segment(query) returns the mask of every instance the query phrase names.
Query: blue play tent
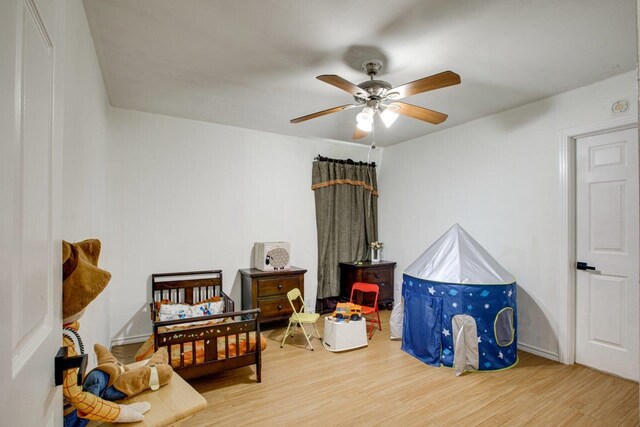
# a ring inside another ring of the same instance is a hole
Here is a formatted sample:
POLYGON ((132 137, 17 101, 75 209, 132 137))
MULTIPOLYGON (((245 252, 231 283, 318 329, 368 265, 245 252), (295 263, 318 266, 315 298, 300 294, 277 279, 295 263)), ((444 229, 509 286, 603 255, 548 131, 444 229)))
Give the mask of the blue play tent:
POLYGON ((496 370, 511 367, 517 363, 517 315, 515 278, 509 273, 477 242, 456 223, 404 271, 402 291, 404 302, 404 313, 402 343, 403 350, 429 365, 454 367, 458 376, 466 370, 496 370))

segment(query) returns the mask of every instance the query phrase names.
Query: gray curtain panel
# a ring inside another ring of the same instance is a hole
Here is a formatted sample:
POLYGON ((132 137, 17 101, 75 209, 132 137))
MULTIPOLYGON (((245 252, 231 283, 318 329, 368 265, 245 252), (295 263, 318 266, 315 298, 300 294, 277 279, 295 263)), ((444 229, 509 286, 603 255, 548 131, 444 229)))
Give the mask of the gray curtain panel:
POLYGON ((377 210, 378 194, 376 170, 375 166, 355 164, 345 164, 327 161, 314 161, 312 171, 312 188, 315 192, 315 198, 318 244, 318 287, 317 300, 339 296, 340 291, 339 270, 338 263, 360 261, 369 259, 369 243, 377 240, 377 210))

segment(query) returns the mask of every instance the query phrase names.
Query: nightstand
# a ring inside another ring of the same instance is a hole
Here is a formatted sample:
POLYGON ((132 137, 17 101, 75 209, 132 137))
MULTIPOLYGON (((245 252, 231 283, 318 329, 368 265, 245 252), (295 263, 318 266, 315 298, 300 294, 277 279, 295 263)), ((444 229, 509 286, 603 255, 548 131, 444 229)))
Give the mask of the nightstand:
POLYGON ((392 309, 394 300, 394 270, 396 266, 396 262, 382 261, 375 263, 369 261, 365 261, 359 264, 339 262, 340 272, 340 299, 347 302, 350 298, 352 285, 357 282, 373 283, 379 285, 379 290, 378 303, 386 306, 387 309, 392 309))
POLYGON ((263 271, 253 268, 239 270, 241 275, 242 306, 242 310, 257 308, 261 309, 260 318, 260 323, 263 323, 288 319, 293 312, 287 297, 287 292, 297 287, 304 298, 304 275, 307 270, 292 266, 290 270, 270 271, 263 271))

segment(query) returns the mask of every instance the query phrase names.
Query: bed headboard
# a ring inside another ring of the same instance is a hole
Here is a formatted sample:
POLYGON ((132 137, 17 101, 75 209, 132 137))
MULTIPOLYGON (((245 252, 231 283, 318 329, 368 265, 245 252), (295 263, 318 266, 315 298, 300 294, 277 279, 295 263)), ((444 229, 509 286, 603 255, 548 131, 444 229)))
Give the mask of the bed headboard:
POLYGON ((183 272, 152 274, 152 298, 154 302, 158 302, 164 299, 167 299, 175 303, 195 304, 212 297, 217 296, 230 301, 223 291, 222 288, 223 283, 221 270, 207 270, 205 271, 183 272))

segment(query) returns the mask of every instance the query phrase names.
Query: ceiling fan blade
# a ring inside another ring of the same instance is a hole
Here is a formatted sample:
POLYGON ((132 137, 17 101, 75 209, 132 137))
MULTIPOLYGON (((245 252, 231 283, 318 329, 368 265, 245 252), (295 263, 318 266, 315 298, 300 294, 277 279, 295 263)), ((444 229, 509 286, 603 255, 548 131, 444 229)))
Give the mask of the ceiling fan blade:
POLYGON ((451 71, 446 71, 441 73, 410 82, 392 89, 388 92, 398 92, 397 98, 402 98, 428 91, 455 85, 460 84, 461 80, 459 75, 451 71))
POLYGON ((354 140, 363 138, 364 137, 368 135, 368 132, 363 131, 359 128, 357 126, 354 132, 353 137, 354 140))
POLYGON ((447 119, 448 115, 446 114, 431 110, 425 108, 402 102, 397 101, 390 104, 389 106, 393 106, 391 111, 413 118, 434 124, 439 124, 443 122, 447 119))
POLYGON ((316 77, 317 79, 334 86, 347 92, 353 95, 353 96, 368 97, 368 93, 356 85, 339 76, 335 75, 321 75, 316 77))
POLYGON ((356 104, 347 104, 341 106, 335 107, 317 112, 296 118, 290 120, 290 123, 298 123, 302 122, 319 117, 329 114, 341 111, 355 107, 360 106, 356 104))

